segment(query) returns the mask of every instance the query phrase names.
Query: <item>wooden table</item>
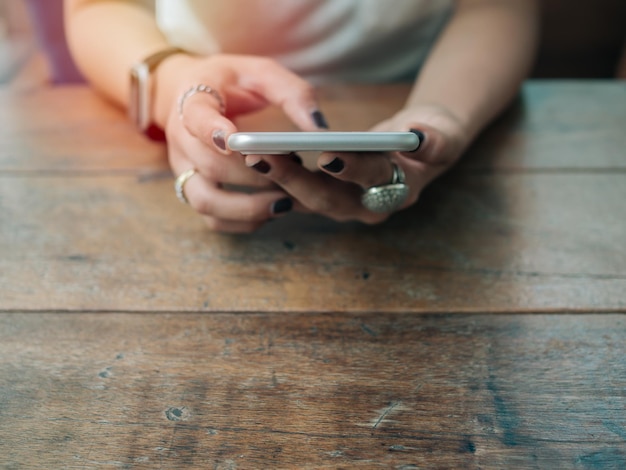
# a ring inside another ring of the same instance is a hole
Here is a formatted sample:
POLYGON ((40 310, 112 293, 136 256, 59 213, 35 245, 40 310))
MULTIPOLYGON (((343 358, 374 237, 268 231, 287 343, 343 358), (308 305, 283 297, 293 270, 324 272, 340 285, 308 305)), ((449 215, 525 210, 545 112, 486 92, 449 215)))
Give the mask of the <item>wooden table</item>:
MULTIPOLYGON (((292 215, 273 222, 254 235, 232 236, 208 232, 195 214, 175 199, 164 147, 138 137, 123 115, 83 87, 0 90, 0 468, 201 468, 224 469, 273 468, 626 468, 626 84, 622 82, 528 82, 516 103, 480 139, 454 170, 426 190, 416 207, 393 216, 385 225, 339 224, 311 216, 292 215)), ((321 90, 323 109, 335 129, 364 129, 400 106, 408 88, 398 87, 335 87, 321 90)), ((273 109, 240 122, 242 128, 286 129, 290 125, 273 109)))

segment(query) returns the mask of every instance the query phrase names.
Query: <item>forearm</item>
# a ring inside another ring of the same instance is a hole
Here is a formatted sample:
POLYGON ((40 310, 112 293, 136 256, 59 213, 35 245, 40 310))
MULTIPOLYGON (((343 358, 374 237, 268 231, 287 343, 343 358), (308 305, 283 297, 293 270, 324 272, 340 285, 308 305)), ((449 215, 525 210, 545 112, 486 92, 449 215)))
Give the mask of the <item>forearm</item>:
POLYGON ((468 141, 474 138, 478 132, 506 106, 516 94, 521 83, 527 75, 532 64, 537 43, 537 6, 534 0, 459 0, 456 11, 423 67, 407 103, 407 107, 421 105, 441 107, 454 116, 464 130, 468 141))
POLYGON ((65 0, 66 31, 70 48, 79 68, 94 87, 110 99, 122 106, 127 106, 129 91, 129 71, 133 64, 152 53, 167 47, 167 42, 158 29, 152 12, 145 1, 123 1, 65 0))

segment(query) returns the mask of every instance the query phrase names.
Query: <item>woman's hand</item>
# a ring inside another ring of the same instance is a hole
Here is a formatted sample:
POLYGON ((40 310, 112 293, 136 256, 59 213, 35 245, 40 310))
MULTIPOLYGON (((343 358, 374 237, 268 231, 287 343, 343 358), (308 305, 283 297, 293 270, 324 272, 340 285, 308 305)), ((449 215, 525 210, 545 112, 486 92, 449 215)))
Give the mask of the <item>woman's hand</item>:
POLYGON ((320 172, 310 172, 280 156, 264 155, 248 155, 245 163, 252 168, 261 169, 267 178, 276 184, 294 199, 294 208, 301 211, 318 213, 339 221, 355 220, 370 224, 380 223, 388 218, 391 213, 379 213, 366 209, 361 202, 362 193, 369 188, 391 183, 393 175, 392 161, 403 170, 409 193, 401 208, 405 208, 415 203, 424 187, 454 164, 469 143, 469 139, 459 120, 447 110, 437 106, 421 106, 405 109, 374 127, 372 131, 405 131, 412 130, 420 136, 420 146, 416 151, 403 153, 325 153, 320 155, 317 162, 320 172))
MULTIPOLYGON (((237 130, 231 119, 239 115, 258 110, 270 104, 278 105, 301 130, 317 130, 325 124, 317 108, 313 87, 272 60, 257 57, 217 55, 206 58, 195 58, 181 55, 164 62, 158 72, 156 96, 155 120, 163 125, 167 137, 169 162, 176 176, 193 168, 197 171, 183 184, 184 197, 193 208, 202 215, 210 229, 226 232, 251 232, 272 218, 292 209, 292 199, 288 194, 262 175, 246 166, 241 155, 228 150, 226 144, 229 135, 237 130), (209 86, 214 92, 199 90, 185 95, 186 91, 199 85, 209 86), (245 187, 245 191, 232 189, 245 187), (179 102, 182 95, 186 98, 179 102)), ((290 164, 299 166, 297 159, 291 159, 290 164)))

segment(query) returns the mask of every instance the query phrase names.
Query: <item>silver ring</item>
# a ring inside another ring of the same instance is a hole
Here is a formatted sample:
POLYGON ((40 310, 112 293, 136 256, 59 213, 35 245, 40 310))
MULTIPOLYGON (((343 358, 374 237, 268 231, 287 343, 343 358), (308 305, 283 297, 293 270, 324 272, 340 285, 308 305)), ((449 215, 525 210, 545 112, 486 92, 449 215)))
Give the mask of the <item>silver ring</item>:
POLYGON ((184 186, 191 177, 197 173, 197 171, 194 167, 180 174, 176 179, 174 185, 176 195, 179 200, 180 201, 185 204, 190 204, 184 192, 184 186))
POLYGON ((209 94, 214 97, 217 101, 219 105, 219 109, 221 114, 225 114, 225 104, 223 99, 221 95, 218 91, 207 85, 201 84, 191 87, 180 96, 178 100, 178 110, 179 116, 182 120, 183 114, 183 109, 185 101, 190 97, 197 93, 205 93, 209 94))
POLYGON ((362 205, 370 211, 378 213, 388 213, 398 210, 405 202, 409 194, 409 187, 405 183, 405 172, 396 163, 391 162, 393 169, 393 174, 391 182, 389 184, 371 187, 364 192, 361 198, 362 205))

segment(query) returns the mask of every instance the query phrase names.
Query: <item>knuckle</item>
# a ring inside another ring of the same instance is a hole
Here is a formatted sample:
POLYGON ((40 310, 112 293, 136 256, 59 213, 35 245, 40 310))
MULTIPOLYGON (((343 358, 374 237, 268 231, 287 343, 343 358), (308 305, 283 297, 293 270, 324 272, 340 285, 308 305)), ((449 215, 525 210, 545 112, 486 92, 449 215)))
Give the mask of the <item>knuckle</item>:
POLYGON ((316 93, 315 88, 312 84, 306 81, 300 81, 299 89, 298 91, 301 97, 308 101, 314 101, 316 93))
POLYGON ((364 188, 370 188, 378 186, 387 184, 391 181, 391 177, 387 178, 385 177, 386 173, 382 172, 377 173, 369 173, 364 179, 361 183, 364 188))
POLYGON ((277 68, 281 68, 280 64, 275 59, 268 57, 257 57, 257 67, 265 72, 273 71, 277 68))
POLYGON ((195 115, 194 110, 193 103, 189 103, 188 107, 186 106, 183 113, 180 118, 183 128, 188 134, 204 143, 210 143, 212 138, 212 127, 205 125, 200 125, 198 124, 204 121, 195 115))
POLYGON ((189 202, 191 206, 195 211, 199 213, 207 216, 211 216, 215 211, 215 203, 212 199, 208 198, 200 198, 196 199, 190 199, 189 202))
POLYGON ((282 168, 274 167, 271 175, 274 182, 283 187, 288 186, 292 184, 294 180, 294 176, 292 171, 287 168, 282 168))
POLYGON ((204 180, 211 182, 219 183, 222 182, 224 169, 215 158, 205 158, 201 163, 197 165, 197 168, 201 174, 204 180))
POLYGON ((341 216, 341 212, 337 212, 337 206, 336 202, 331 197, 323 195, 318 196, 311 202, 311 206, 310 208, 316 212, 324 214, 336 214, 333 218, 338 221, 341 216))

